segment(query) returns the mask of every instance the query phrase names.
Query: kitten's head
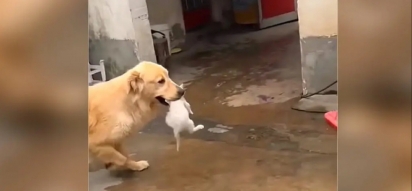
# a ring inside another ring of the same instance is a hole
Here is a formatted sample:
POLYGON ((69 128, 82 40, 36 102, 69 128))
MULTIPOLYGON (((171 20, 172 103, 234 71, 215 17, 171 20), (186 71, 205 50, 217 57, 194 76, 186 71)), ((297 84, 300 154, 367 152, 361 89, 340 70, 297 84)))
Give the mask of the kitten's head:
MULTIPOLYGON (((180 100, 188 104, 185 98, 184 97, 183 95, 179 100, 180 100)), ((183 83, 180 85, 178 86, 183 89, 184 90, 185 90, 185 86, 183 83)), ((171 104, 172 101, 170 101, 166 100, 167 103, 170 104, 171 104)))

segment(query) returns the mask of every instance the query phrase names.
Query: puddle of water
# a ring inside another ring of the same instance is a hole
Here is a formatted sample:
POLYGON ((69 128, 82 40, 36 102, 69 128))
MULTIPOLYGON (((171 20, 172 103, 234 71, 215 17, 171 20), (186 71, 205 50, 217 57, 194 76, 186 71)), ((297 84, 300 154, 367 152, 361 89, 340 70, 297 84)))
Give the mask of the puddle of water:
POLYGON ((103 169, 92 173, 89 173, 89 190, 92 191, 102 191, 106 190, 111 187, 119 185, 123 182, 122 181, 121 179, 108 176, 107 171, 108 170, 103 169))
POLYGON ((245 88, 245 91, 240 93, 228 96, 222 103, 231 107, 237 107, 251 105, 257 105, 267 103, 282 103, 287 101, 300 95, 301 83, 300 79, 294 78, 296 79, 291 79, 280 81, 276 79, 266 80, 265 85, 251 85, 245 88))
POLYGON ((234 128, 232 127, 220 124, 217 124, 216 126, 217 128, 221 128, 230 130, 234 128))
POLYGON ((214 133, 219 133, 217 134, 225 133, 229 131, 228 129, 219 128, 217 127, 212 127, 214 128, 209 128, 208 131, 214 133))
MULTIPOLYGON (((251 44, 251 48, 243 51, 232 49, 229 51, 221 51, 220 49, 202 50, 193 50, 201 53, 197 55, 175 58, 170 65, 172 69, 170 71, 172 77, 179 83, 186 81, 193 83, 187 88, 187 95, 186 99, 190 100, 197 117, 203 117, 212 119, 229 124, 251 124, 255 123, 266 124, 279 120, 288 114, 279 111, 287 108, 288 110, 293 98, 299 97, 302 87, 299 42, 299 35, 297 31, 290 34, 283 34, 273 39, 271 33, 267 40, 251 44), (216 56, 219 52, 221 56, 216 56)), ((223 132, 226 128, 215 126, 219 129, 212 129, 208 132, 223 132)), ((238 38, 233 42, 238 42, 238 38)))

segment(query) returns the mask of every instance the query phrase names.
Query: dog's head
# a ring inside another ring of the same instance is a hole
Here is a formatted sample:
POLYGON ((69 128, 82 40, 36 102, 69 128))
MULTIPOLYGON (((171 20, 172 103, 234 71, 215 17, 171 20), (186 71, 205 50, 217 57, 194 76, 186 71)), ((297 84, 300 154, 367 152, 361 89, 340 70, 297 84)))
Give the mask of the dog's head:
POLYGON ((174 82, 169 77, 167 69, 160 65, 155 63, 145 61, 140 63, 128 72, 128 80, 130 88, 130 93, 135 94, 141 98, 153 99, 157 99, 160 103, 164 105, 168 105, 167 101, 174 101, 180 99, 185 93, 184 89, 179 86, 174 82))

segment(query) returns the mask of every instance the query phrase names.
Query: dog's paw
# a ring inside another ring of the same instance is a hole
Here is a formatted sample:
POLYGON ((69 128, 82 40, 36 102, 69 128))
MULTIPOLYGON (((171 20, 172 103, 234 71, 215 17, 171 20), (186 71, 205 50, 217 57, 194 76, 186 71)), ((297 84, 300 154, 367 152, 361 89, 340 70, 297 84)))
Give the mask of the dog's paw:
POLYGON ((147 169, 149 167, 149 163, 147 161, 141 160, 143 161, 139 161, 130 163, 130 169, 136 171, 141 171, 147 169))

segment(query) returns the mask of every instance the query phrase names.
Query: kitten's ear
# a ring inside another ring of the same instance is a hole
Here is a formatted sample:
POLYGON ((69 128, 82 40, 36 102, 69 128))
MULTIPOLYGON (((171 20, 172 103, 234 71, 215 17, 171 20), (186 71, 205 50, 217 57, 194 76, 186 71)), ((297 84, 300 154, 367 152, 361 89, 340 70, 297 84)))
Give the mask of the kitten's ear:
POLYGON ((135 71, 132 71, 128 79, 129 84, 130 88, 130 92, 140 92, 142 88, 143 80, 142 81, 141 76, 139 72, 135 71))

